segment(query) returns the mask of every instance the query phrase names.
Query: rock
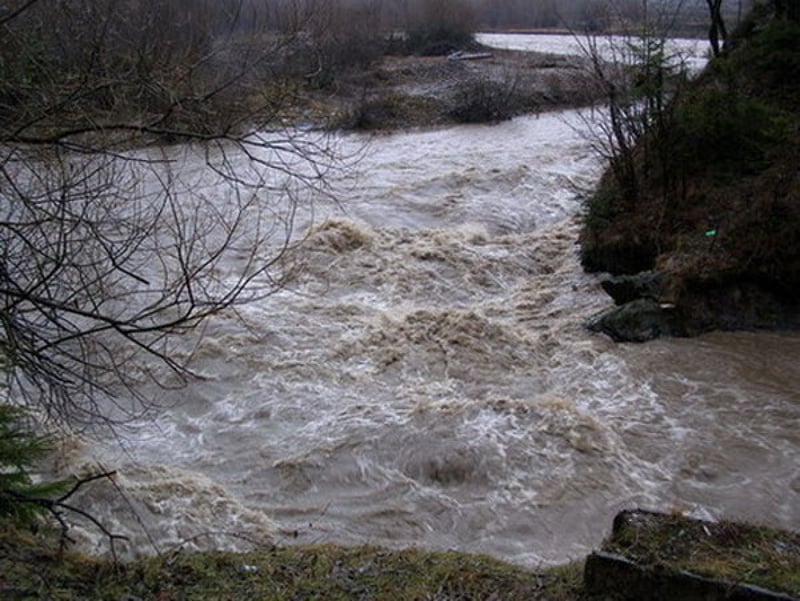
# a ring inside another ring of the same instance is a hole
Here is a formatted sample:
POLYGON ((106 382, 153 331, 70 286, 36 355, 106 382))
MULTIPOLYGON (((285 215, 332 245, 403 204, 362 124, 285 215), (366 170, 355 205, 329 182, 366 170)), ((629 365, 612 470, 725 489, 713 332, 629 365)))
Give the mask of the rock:
POLYGON ((798 601, 793 597, 750 585, 703 577, 689 572, 673 572, 639 564, 619 555, 602 552, 594 552, 586 558, 584 580, 587 591, 594 595, 613 595, 614 599, 637 601, 645 599, 653 601, 671 601, 679 599, 683 601, 798 601))
POLYGON ((671 311, 662 307, 659 303, 652 299, 637 299, 603 312, 589 319, 586 325, 588 329, 592 331, 605 333, 617 342, 643 342, 655 339, 661 336, 673 334, 671 311))
POLYGON ((668 277, 660 272, 646 271, 633 275, 625 275, 612 277, 601 282, 603 290, 612 297, 617 305, 623 305, 638 299, 648 299, 659 301, 663 296, 668 277))
POLYGON ((585 562, 584 581, 586 590, 591 596, 624 600, 680 601, 796 601, 797 584, 793 577, 800 560, 800 535, 791 532, 727 521, 709 521, 690 518, 674 513, 668 514, 642 510, 622 511, 614 517, 612 535, 604 541, 601 549, 592 553, 585 562))

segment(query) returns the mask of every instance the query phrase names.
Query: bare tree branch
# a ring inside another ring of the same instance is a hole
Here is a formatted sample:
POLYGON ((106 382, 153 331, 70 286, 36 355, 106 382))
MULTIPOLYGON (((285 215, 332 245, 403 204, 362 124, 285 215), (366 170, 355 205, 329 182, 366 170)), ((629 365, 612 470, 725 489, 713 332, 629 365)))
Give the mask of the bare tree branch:
POLYGON ((143 393, 143 381, 173 387, 192 374, 184 357, 175 353, 177 339, 210 317, 278 291, 292 275, 291 250, 297 243, 293 225, 303 207, 328 194, 327 178, 340 161, 328 135, 298 130, 281 120, 284 83, 277 75, 297 32, 247 28, 241 1, 179 0, 165 4, 154 0, 76 0, 70 3, 42 0, 26 3, 3 19, 4 34, 0 39, 0 203, 0 351, 8 367, 7 378, 12 394, 43 409, 47 415, 76 425, 113 424, 147 410, 153 401, 143 393))
POLYGON ((0 27, 11 21, 19 16, 35 4, 41 0, 28 0, 15 9, 13 9, 7 14, 0 16, 0 27))
POLYGON ((4 490, 0 492, 14 498, 17 503, 32 505, 43 508, 60 524, 62 550, 68 542, 73 542, 69 537, 69 531, 70 527, 65 518, 65 514, 70 513, 80 516, 92 523, 108 540, 113 559, 117 561, 115 545, 116 541, 128 540, 128 537, 111 532, 104 524, 91 514, 67 502, 79 490, 86 485, 101 479, 106 479, 113 482, 116 472, 103 472, 84 478, 78 479, 68 491, 55 499, 24 494, 13 490, 4 490))

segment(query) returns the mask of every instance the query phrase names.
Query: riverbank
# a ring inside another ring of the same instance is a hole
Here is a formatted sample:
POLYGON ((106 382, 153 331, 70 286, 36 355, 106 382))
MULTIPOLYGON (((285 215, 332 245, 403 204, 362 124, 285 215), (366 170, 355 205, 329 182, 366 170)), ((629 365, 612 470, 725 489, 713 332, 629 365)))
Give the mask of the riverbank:
POLYGON ((307 93, 293 118, 308 121, 332 129, 386 131, 451 125, 456 123, 500 121, 518 115, 567 108, 586 104, 592 100, 591 81, 585 59, 544 53, 482 48, 479 53, 456 56, 386 56, 368 68, 351 70, 340 75, 332 89, 318 90, 307 93))
POLYGON ((51 599, 83 601, 117 599, 158 601, 240 599, 276 600, 297 599, 362 599, 391 601, 417 599, 501 599, 509 601, 573 601, 581 598, 583 562, 542 570, 528 570, 506 564, 488 557, 454 552, 428 552, 412 549, 398 551, 369 547, 349 548, 327 545, 282 548, 270 547, 247 553, 204 552, 194 553, 177 550, 147 559, 117 564, 107 560, 59 550, 57 537, 26 534, 0 525, 0 599, 51 599))
POLYGON ((712 61, 706 71, 674 100, 669 111, 660 116, 666 127, 654 127, 627 156, 626 168, 609 169, 588 205, 581 241, 585 269, 625 276, 606 285, 619 307, 591 322, 591 326, 621 341, 642 341, 662 335, 690 336, 713 330, 793 329, 800 327, 800 308, 797 297, 800 281, 800 180, 796 164, 800 145, 800 23, 771 15, 766 8, 751 16, 730 41, 731 52, 712 61))
POLYGON ((369 546, 349 547, 330 545, 279 547, 268 545, 250 552, 190 552, 177 548, 154 557, 121 563, 62 550, 57 532, 33 534, 19 531, 0 520, 0 598, 77 600, 124 599, 142 601, 214 600, 251 598, 261 600, 309 599, 432 600, 585 601, 606 599, 703 600, 746 599, 753 601, 790 601, 800 595, 800 534, 732 522, 704 522, 673 514, 661 514, 638 510, 621 512, 614 520, 612 532, 601 548, 586 558, 562 566, 534 569, 517 567, 486 556, 459 552, 432 552, 416 549, 392 550, 369 546))

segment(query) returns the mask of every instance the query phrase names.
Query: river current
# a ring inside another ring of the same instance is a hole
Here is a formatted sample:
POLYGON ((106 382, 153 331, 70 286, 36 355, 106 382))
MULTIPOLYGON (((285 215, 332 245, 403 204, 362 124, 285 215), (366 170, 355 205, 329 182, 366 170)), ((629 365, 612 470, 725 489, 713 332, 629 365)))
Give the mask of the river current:
MULTIPOLYGON (((480 552, 528 566, 579 558, 601 542, 618 510, 635 507, 683 511, 712 518, 739 518, 790 528, 800 528, 800 335, 772 333, 717 333, 694 339, 665 339, 641 345, 619 345, 582 327, 586 319, 610 304, 596 277, 580 270, 577 242, 582 199, 602 172, 573 111, 518 118, 506 123, 342 138, 344 148, 366 149, 356 167, 333 183, 345 192, 339 205, 318 208, 313 222, 301 224, 309 236, 296 255, 303 274, 281 292, 210 322, 190 366, 203 377, 178 390, 159 393, 167 409, 155 420, 132 425, 123 441, 80 443, 63 455, 64 470, 83 464, 118 469, 115 486, 100 483, 83 500, 112 530, 129 536, 133 553, 149 553, 179 545, 189 548, 245 548, 250 542, 371 544, 480 552)), ((87 526, 80 542, 89 550, 101 550, 106 541, 87 526)))

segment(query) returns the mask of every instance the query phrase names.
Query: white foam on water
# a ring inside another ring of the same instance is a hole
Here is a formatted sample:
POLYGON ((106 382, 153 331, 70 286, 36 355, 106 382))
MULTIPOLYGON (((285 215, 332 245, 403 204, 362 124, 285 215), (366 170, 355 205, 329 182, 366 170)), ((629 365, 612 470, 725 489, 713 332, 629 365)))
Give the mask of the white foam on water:
MULTIPOLYGON (((318 205, 315 221, 302 224, 306 242, 293 257, 304 270, 285 290, 209 323, 203 340, 182 350, 201 378, 176 391, 153 391, 167 408, 156 420, 133 424, 125 454, 112 451, 113 440, 89 452, 120 471, 118 482, 137 511, 127 511, 111 490, 82 499, 115 529, 130 534, 135 552, 179 544, 238 546, 241 533, 258 540, 359 543, 479 551, 530 566, 578 557, 600 542, 617 510, 636 505, 665 508, 687 505, 721 515, 759 513, 786 527, 800 525, 800 442, 792 425, 800 418, 799 377, 773 352, 778 371, 750 370, 744 365, 769 347, 799 350, 796 337, 657 342, 642 346, 619 346, 582 328, 585 319, 608 304, 595 276, 581 272, 576 244, 582 193, 598 179, 601 168, 578 129, 574 111, 517 119, 503 124, 400 133, 373 138, 355 173, 334 176, 333 186, 348 192, 339 206, 318 205)), ((339 142, 347 150, 364 146, 363 136, 347 136, 339 142)), ((96 549, 101 537, 94 533, 87 544, 96 549)))

